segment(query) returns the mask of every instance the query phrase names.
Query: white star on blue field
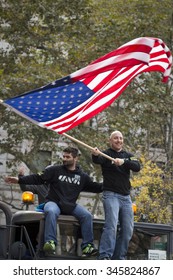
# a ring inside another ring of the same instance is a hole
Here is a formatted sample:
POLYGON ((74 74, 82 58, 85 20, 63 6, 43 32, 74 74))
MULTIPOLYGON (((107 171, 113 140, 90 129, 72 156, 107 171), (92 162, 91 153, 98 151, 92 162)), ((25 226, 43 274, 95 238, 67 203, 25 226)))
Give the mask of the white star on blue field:
POLYGON ((86 86, 86 85, 79 81, 77 82, 71 83, 71 80, 69 76, 66 77, 61 79, 40 88, 10 99, 5 101, 5 102, 13 107, 17 110, 24 114, 28 117, 38 122, 44 122, 53 120, 61 116, 75 108, 91 97, 95 93, 86 86))

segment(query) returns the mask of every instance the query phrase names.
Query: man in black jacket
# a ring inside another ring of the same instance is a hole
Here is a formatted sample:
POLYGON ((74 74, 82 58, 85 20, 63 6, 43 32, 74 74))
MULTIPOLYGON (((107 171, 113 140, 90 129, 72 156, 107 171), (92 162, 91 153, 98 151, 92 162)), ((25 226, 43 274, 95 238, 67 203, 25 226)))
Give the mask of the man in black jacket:
POLYGON ((51 166, 47 168, 40 174, 34 174, 18 178, 16 177, 6 177, 4 182, 11 183, 28 184, 33 185, 35 184, 40 185, 45 183, 49 185, 49 189, 44 208, 45 216, 45 228, 44 237, 45 243, 43 249, 45 252, 54 253, 57 243, 57 219, 60 214, 69 214, 75 216, 79 220, 81 228, 82 240, 81 248, 83 257, 97 255, 97 251, 94 247, 93 242, 93 222, 91 213, 82 206, 76 203, 80 192, 85 191, 94 192, 98 192, 98 193, 102 191, 102 183, 93 182, 91 178, 83 171, 77 166, 78 156, 78 150, 70 147, 63 150, 63 164, 59 165, 51 166))
POLYGON ((112 161, 99 154, 100 151, 96 148, 93 152, 92 159, 95 164, 100 164, 102 169, 103 181, 103 203, 105 215, 105 223, 102 234, 100 242, 99 253, 99 259, 125 259, 128 248, 129 242, 132 236, 133 232, 133 225, 134 223, 133 218, 132 203, 130 195, 131 184, 130 183, 130 171, 138 172, 140 169, 140 165, 137 159, 134 158, 132 154, 123 150, 123 134, 119 131, 114 131, 110 137, 110 148, 102 152, 115 160, 112 161), (117 227, 118 221, 120 226, 120 230, 117 235, 117 227))

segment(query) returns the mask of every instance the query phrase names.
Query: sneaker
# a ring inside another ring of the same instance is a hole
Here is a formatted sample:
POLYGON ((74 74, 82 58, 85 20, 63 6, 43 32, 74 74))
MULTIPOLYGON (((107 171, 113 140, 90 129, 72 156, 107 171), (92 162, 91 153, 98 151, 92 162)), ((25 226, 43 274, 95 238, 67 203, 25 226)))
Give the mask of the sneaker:
POLYGON ((82 249, 82 257, 87 257, 94 256, 98 254, 98 250, 94 248, 95 247, 91 244, 88 244, 87 246, 82 249))
POLYGON ((51 241, 46 242, 43 247, 43 251, 46 253, 51 254, 55 254, 55 252, 56 246, 54 241, 53 240, 49 240, 51 241))

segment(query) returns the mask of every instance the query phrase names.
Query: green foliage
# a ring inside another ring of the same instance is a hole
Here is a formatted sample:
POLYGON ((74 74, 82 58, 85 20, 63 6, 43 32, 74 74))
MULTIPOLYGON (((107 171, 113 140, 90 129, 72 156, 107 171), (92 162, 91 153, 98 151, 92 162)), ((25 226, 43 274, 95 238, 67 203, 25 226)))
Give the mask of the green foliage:
POLYGON ((170 223, 172 220, 172 212, 171 205, 173 192, 172 191, 172 182, 167 178, 167 174, 163 173, 163 170, 157 166, 158 165, 150 160, 146 160, 146 157, 141 157, 142 170, 135 176, 131 179, 131 183, 135 191, 135 202, 137 206, 137 214, 135 217, 135 221, 141 221, 143 215, 145 217, 146 221, 154 223, 170 223))

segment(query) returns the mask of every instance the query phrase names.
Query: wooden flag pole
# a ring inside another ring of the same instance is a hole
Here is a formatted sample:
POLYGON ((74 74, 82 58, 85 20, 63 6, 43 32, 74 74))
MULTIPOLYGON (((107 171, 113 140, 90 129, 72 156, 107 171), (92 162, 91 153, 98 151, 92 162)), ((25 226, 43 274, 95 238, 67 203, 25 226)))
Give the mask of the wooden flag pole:
MULTIPOLYGON (((96 149, 79 140, 65 133, 62 133, 62 135, 66 136, 66 137, 75 142, 84 146, 89 149, 93 152, 93 151, 96 149)), ((100 151, 99 150, 99 155, 100 155, 112 161, 116 160, 115 159, 107 155, 100 151)))

